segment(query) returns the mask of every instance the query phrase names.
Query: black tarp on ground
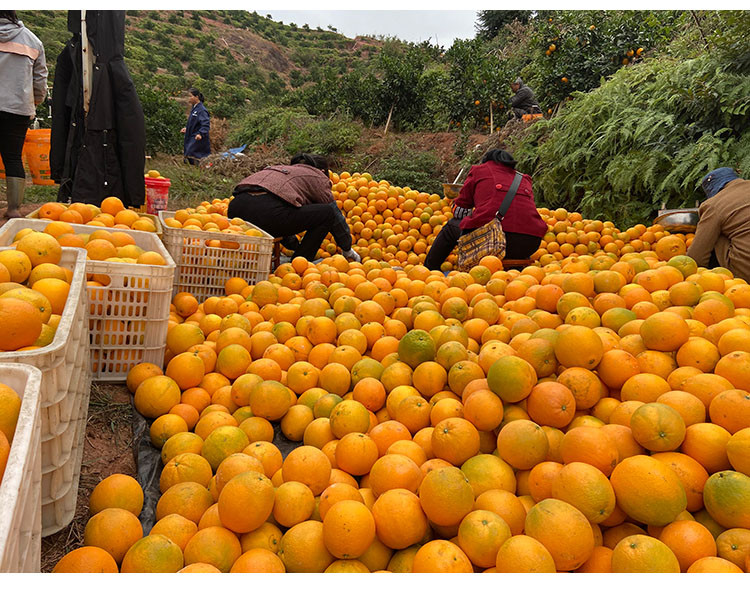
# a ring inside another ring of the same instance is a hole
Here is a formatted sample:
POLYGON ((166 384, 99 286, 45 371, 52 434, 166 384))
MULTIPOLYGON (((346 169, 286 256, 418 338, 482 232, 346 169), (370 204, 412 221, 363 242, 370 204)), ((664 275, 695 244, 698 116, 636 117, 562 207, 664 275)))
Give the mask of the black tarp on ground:
POLYGON ((144 168, 145 164, 145 123, 141 104, 124 60, 125 11, 86 11, 86 26, 93 58, 91 95, 88 117, 84 118, 81 46, 81 11, 68 11, 68 29, 73 35, 57 58, 52 99, 52 124, 50 158, 51 178, 60 184, 57 201, 67 202, 71 197, 76 201, 99 205, 105 197, 118 196, 126 206, 141 206, 145 200, 144 168))
MULTIPOLYGON (((144 535, 149 533, 156 521, 156 506, 161 495, 159 484, 161 473, 164 467, 161 460, 161 451, 151 444, 149 429, 153 420, 148 420, 139 413, 133 404, 132 412, 133 446, 136 460, 137 472, 136 477, 144 492, 144 505, 139 517, 143 529, 144 535)), ((278 422, 273 422, 274 430, 273 444, 279 449, 284 459, 294 449, 302 445, 302 442, 294 442, 287 439, 282 432, 278 422)))

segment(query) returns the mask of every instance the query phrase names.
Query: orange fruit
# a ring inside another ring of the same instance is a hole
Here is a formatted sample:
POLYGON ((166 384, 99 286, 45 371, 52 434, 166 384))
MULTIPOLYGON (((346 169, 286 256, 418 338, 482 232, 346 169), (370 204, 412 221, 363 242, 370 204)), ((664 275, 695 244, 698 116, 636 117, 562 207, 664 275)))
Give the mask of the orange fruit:
POLYGON ((635 520, 649 525, 663 526, 673 521, 678 514, 687 508, 687 495, 678 477, 667 465, 645 455, 637 455, 624 460, 616 466, 612 472, 610 480, 616 495, 618 506, 629 516, 635 520))
POLYGON ((542 543, 549 551, 555 563, 557 570, 570 571, 578 568, 591 556, 594 546, 594 537, 592 527, 586 518, 578 509, 563 501, 552 498, 548 498, 534 505, 528 512, 525 522, 525 533, 542 543))
POLYGON ((687 573, 743 573, 741 569, 731 562, 719 557, 703 557, 695 562, 688 568, 687 573))
POLYGON ((710 476, 705 483, 703 494, 705 507, 713 519, 725 528, 750 528, 750 506, 747 502, 750 498, 750 476, 736 471, 721 471, 710 476))
POLYGON ((55 565, 52 571, 54 573, 118 573, 118 568, 117 564, 109 553, 99 547, 91 546, 84 546, 73 550, 64 555, 55 565))
POLYGON ((256 471, 246 471, 230 479, 221 491, 218 501, 218 511, 222 524, 236 533, 250 532, 261 526, 271 514, 275 498, 273 485, 266 476, 256 471))
POLYGON ((310 487, 314 495, 320 495, 328 485, 331 472, 331 463, 323 452, 311 446, 303 445, 291 451, 284 460, 282 466, 284 481, 298 481, 310 487))
POLYGON ((457 467, 446 467, 427 472, 419 488, 419 497, 422 508, 425 514, 430 521, 440 526, 453 526, 459 524, 464 517, 471 511, 474 503, 474 496, 472 487, 465 475, 457 467))
POLYGON ((89 511, 93 515, 107 508, 121 508, 131 512, 135 515, 139 515, 143 506, 143 492, 139 483, 131 476, 117 473, 109 476, 98 483, 92 492, 89 501, 89 511))
POLYGON ((273 509, 273 515, 275 522, 284 527, 290 527, 302 522, 310 518, 315 507, 315 499, 310 488, 301 483, 294 481, 286 481, 277 487, 275 491, 275 499, 273 509))
POLYGON ((197 525, 204 513, 214 502, 211 494, 205 486, 194 482, 188 481, 175 484, 164 492, 157 503, 156 512, 156 519, 159 520, 170 514, 178 514, 191 521, 197 525))
POLYGON ((498 551, 496 558, 496 568, 499 573, 553 573, 557 571, 555 562, 553 557, 543 544, 530 536, 518 534, 503 542, 498 551))
POLYGON ((452 416, 437 423, 431 437, 432 450, 435 456, 456 465, 460 465, 478 452, 480 444, 479 433, 472 423, 465 419, 452 416))
POLYGON ((215 567, 224 573, 228 573, 235 562, 242 554, 240 542, 235 534, 226 528, 219 526, 209 526, 198 531, 190 540, 185 547, 184 556, 186 565, 197 563, 206 563, 215 567))
POLYGON ((665 526, 658 538, 672 550, 678 560, 681 571, 685 572, 696 561, 704 557, 717 556, 717 545, 710 531, 704 526, 697 522, 689 520, 680 520, 665 526))
POLYGON ((633 413, 630 420, 630 425, 633 436, 638 443, 650 451, 661 452, 675 450, 681 445, 685 437, 686 429, 685 423, 681 415, 674 409, 661 403, 647 403, 637 408, 633 413))
POLYGON ((123 559, 121 569, 121 573, 174 573, 182 569, 184 562, 182 551, 178 545, 165 536, 158 534, 150 534, 135 542, 128 550, 123 559))
POLYGON ((668 546, 656 538, 639 534, 624 537, 614 548, 612 555, 612 572, 617 573, 680 573, 680 565, 677 558, 668 546))
POLYGON ((601 337, 590 328, 581 326, 571 326, 561 331, 555 347, 555 355, 560 364, 566 367, 578 367, 593 370, 599 363, 604 353, 601 337))
POLYGON ((363 503, 353 500, 341 500, 330 507, 323 519, 323 539, 326 547, 333 556, 342 559, 354 559, 360 557, 370 546, 375 538, 376 530, 375 521, 371 512, 363 503))
POLYGON ((590 522, 599 523, 605 520, 615 511, 615 492, 606 476, 598 469, 588 464, 579 462, 573 462, 563 466, 551 484, 551 497, 567 502, 580 511, 590 522))
POLYGON ((405 549, 423 540, 428 531, 429 524, 421 505, 419 497, 410 491, 403 489, 391 489, 382 494, 375 500, 372 511, 376 526, 376 534, 379 540, 393 550, 405 549))
POLYGON ((703 508, 703 491, 705 483, 709 475, 705 468, 697 461, 686 454, 675 452, 664 452, 651 455, 653 458, 668 465, 675 473, 679 479, 687 496, 687 511, 694 512, 703 508))
POLYGON ((423 475, 418 465, 410 458, 401 454, 386 454, 374 462, 369 474, 369 486, 376 497, 391 489, 405 489, 416 493, 423 479, 423 475))
POLYGON ((520 419, 507 423, 499 432, 497 438, 497 448, 500 458, 516 469, 523 470, 529 469, 545 459, 549 450, 549 442, 545 433, 540 426, 529 420, 520 419))
POLYGON ((121 508, 105 508, 89 519, 84 530, 83 541, 84 545, 98 547, 108 552, 117 563, 121 563, 126 553, 134 543, 143 537, 142 527, 137 517, 132 513, 121 508))
POLYGON ((506 403, 514 403, 522 400, 528 396, 537 381, 537 376, 533 366, 521 358, 514 356, 506 356, 500 358, 491 365, 487 374, 487 380, 489 388, 506 403))
POLYGON ((294 573, 322 573, 335 559, 327 549, 324 542, 322 522, 308 520, 292 527, 284 533, 281 540, 278 555, 284 563, 287 572, 294 573))
POLYGON ((414 573, 473 573, 472 563, 459 546, 449 541, 443 540, 432 540, 419 548, 414 557, 412 569, 414 573))
POLYGON ((196 524, 189 520, 178 514, 170 514, 155 523, 149 534, 160 534, 165 536, 180 547, 183 552, 185 547, 192 536, 197 532, 198 528, 196 524))

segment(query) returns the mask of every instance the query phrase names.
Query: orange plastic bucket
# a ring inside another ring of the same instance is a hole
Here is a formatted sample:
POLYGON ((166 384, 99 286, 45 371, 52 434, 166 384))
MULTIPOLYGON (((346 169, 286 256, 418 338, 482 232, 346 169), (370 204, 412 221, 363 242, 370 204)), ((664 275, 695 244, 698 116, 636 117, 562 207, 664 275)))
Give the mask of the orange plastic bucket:
POLYGON ((145 177, 146 193, 146 210, 148 214, 157 215, 160 210, 166 210, 168 205, 169 188, 171 184, 170 180, 166 178, 161 179, 152 177, 145 177))
POLYGON ((4 165, 1 156, 0 158, 0 178, 3 179, 6 177, 4 165))
POLYGON ((53 185, 55 184, 50 175, 50 166, 49 162, 50 142, 51 129, 36 129, 27 131, 23 152, 30 172, 32 176, 33 184, 38 185, 53 185))

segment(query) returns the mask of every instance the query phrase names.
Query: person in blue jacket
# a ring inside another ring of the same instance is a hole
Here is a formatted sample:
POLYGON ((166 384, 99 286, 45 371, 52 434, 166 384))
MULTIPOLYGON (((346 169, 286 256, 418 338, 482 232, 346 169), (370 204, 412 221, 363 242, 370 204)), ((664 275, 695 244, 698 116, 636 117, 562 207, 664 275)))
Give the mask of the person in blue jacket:
POLYGON ((184 143, 184 161, 192 164, 197 164, 200 159, 209 155, 211 151, 209 135, 210 127, 210 121, 209 114, 203 103, 204 98, 201 92, 194 88, 189 89, 189 102, 191 106, 191 111, 188 117, 186 127, 182 128, 181 132, 185 134, 184 143))

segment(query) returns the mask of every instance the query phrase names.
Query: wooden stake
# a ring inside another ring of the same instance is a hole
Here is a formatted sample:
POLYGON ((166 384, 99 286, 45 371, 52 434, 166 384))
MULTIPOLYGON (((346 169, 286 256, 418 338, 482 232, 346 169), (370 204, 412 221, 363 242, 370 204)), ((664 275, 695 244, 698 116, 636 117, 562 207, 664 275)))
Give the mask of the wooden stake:
POLYGON ((492 101, 490 101, 490 134, 492 134, 494 130, 493 114, 493 110, 492 101))
POLYGON ((388 117, 386 123, 383 136, 386 137, 387 133, 391 119, 393 110, 395 105, 395 102, 391 107, 389 111, 388 117))

